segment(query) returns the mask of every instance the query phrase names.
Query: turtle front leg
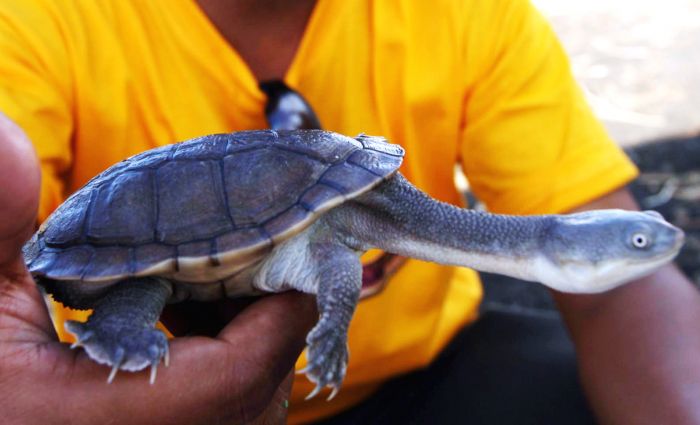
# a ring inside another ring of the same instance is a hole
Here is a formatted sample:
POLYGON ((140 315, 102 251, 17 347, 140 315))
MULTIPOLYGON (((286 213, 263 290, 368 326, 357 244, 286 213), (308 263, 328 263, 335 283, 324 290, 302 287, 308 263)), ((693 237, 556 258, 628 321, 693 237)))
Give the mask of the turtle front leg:
POLYGON ((168 343, 166 335, 154 327, 172 290, 170 284, 162 279, 148 278, 136 278, 118 282, 111 287, 105 296, 96 303, 94 311, 86 322, 69 321, 65 323, 66 330, 74 335, 77 341, 71 348, 82 346, 90 358, 99 363, 113 366, 108 378, 110 384, 118 370, 139 371, 151 365, 150 383, 154 383, 158 364, 163 357, 167 367, 168 361, 168 343))
POLYGON ((323 387, 330 386, 332 391, 328 399, 332 399, 339 389, 345 375, 348 359, 347 334, 350 322, 359 298, 361 287, 362 268, 357 255, 345 246, 328 243, 315 243, 310 246, 313 256, 317 259, 319 284, 317 292, 317 301, 320 317, 318 322, 307 336, 308 349, 307 353, 308 365, 299 373, 305 373, 316 386, 306 399, 314 397, 323 387))

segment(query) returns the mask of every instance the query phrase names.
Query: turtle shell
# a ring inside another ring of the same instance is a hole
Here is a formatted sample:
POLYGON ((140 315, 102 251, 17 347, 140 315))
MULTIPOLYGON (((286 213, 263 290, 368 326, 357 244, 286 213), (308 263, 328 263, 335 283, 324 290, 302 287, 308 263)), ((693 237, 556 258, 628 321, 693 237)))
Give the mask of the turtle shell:
POLYGON ((267 130, 210 135, 147 151, 120 162, 94 178, 64 202, 46 221, 25 247, 24 253, 30 272, 40 281, 78 281, 83 286, 89 282, 111 282, 133 276, 162 276, 184 282, 201 283, 223 278, 219 274, 206 271, 222 269, 229 274, 259 261, 277 244, 300 232, 326 211, 369 190, 396 171, 401 164, 404 152, 401 147, 387 143, 381 138, 361 135, 355 139, 330 132, 318 130, 277 131, 267 130))

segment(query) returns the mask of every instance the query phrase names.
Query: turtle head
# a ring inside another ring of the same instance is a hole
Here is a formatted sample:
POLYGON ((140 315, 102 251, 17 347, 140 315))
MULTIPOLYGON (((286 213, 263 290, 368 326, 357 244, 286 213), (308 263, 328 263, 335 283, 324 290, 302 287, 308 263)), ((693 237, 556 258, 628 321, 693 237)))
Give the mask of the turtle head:
POLYGON ((534 273, 538 280, 551 288, 565 292, 580 293, 595 293, 611 289, 650 273, 657 268, 671 261, 678 253, 684 242, 684 232, 667 222, 659 213, 652 211, 599 210, 567 215, 553 216, 551 223, 544 230, 541 241, 541 254, 535 262, 534 273))

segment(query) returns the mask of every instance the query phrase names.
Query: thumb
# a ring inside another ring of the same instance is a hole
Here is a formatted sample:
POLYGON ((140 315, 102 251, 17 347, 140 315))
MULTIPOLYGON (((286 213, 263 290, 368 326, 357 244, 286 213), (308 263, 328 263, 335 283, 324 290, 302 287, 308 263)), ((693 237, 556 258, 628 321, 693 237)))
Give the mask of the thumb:
POLYGON ((40 171, 36 155, 30 142, 23 131, 5 115, 0 112, 0 270, 8 268, 16 270, 21 258, 21 247, 34 230, 39 199, 40 177, 40 171))
POLYGON ((14 338, 19 338, 25 341, 36 340, 43 341, 49 338, 56 338, 41 295, 24 265, 21 249, 34 230, 39 197, 40 175, 38 161, 32 146, 23 131, 6 116, 0 113, 0 346, 5 345, 14 338))

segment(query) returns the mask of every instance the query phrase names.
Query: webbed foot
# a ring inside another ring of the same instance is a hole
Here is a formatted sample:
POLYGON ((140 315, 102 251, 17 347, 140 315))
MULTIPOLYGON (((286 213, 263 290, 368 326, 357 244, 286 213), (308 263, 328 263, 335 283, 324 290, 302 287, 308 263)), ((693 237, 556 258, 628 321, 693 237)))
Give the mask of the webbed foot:
POLYGON ((139 371, 151 365, 150 383, 154 383, 158 365, 163 358, 167 367, 168 359, 168 343, 166 335, 154 327, 166 302, 172 291, 170 283, 158 278, 146 277, 142 278, 130 278, 116 283, 97 301, 87 322, 83 323, 72 321, 65 322, 65 329, 74 335, 77 341, 72 348, 82 346, 90 358, 97 362, 113 367, 107 381, 111 383, 118 370, 139 371))
POLYGON ((308 349, 307 353, 308 365, 298 373, 305 373, 310 381, 316 384, 315 388, 305 399, 310 399, 317 395, 323 388, 329 387, 333 390, 327 399, 331 400, 337 393, 340 388, 345 375, 348 360, 347 331, 334 326, 334 321, 326 320, 323 317, 307 336, 308 349))
POLYGON ((326 387, 332 388, 328 401, 338 393, 346 373, 348 358, 347 334, 352 316, 358 301, 362 282, 362 267, 357 253, 345 245, 332 241, 328 242, 316 242, 309 245, 310 252, 318 263, 316 269, 318 273, 317 303, 320 316, 318 323, 309 333, 306 340, 308 346, 307 353, 308 365, 299 373, 306 373, 308 379, 316 385, 314 389, 306 398, 310 399, 326 387))
POLYGON ((152 327, 146 328, 142 327, 126 326, 115 321, 101 321, 93 324, 89 321, 85 323, 66 321, 65 329, 76 337, 76 341, 70 348, 83 347, 90 358, 99 363, 113 367, 106 382, 111 383, 119 369, 129 371, 139 371, 151 365, 150 381, 152 385, 155 381, 157 368, 162 358, 168 366, 168 343, 166 335, 161 331, 152 327))

